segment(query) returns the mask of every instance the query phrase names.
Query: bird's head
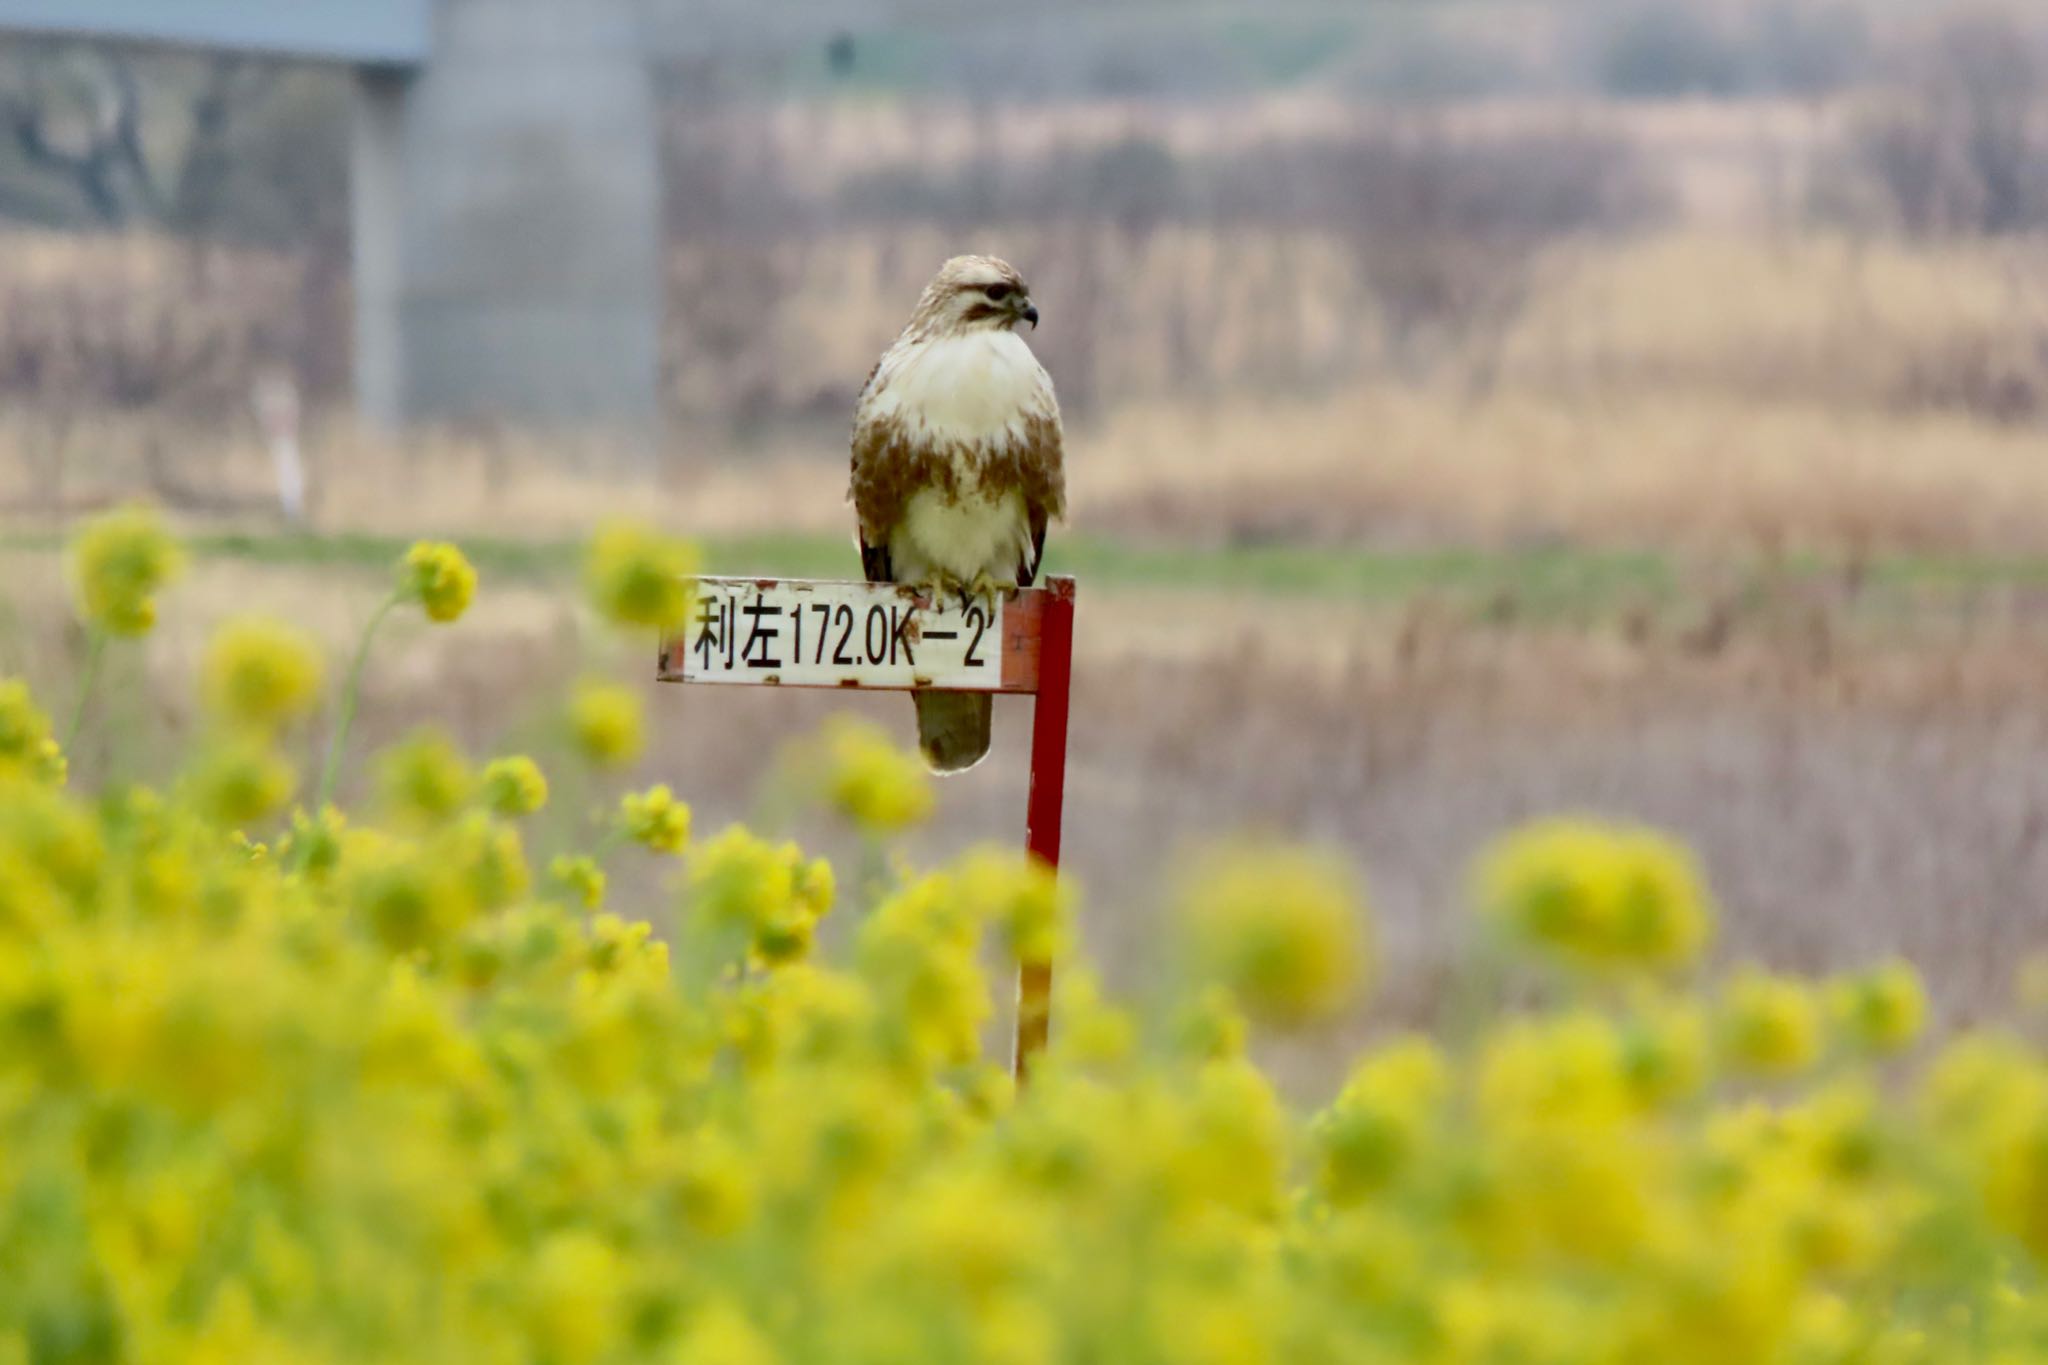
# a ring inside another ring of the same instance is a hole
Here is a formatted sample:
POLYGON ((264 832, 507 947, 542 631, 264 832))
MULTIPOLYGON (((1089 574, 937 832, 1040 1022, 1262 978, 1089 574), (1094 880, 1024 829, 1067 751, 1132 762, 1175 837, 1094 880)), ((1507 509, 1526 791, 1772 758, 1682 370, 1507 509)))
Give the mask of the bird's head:
POLYGON ((1028 287, 1014 267, 998 258, 983 256, 959 256, 947 261, 927 285, 911 327, 929 333, 1014 329, 1019 322, 1029 322, 1035 330, 1040 316, 1030 297, 1028 287))

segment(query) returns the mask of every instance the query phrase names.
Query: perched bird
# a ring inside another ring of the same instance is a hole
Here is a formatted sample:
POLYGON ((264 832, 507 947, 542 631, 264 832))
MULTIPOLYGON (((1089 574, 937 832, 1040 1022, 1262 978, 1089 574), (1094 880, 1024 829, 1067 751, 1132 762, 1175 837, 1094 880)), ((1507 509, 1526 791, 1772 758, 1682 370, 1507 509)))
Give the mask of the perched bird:
MULTIPOLYGON (((947 261, 927 285, 908 324, 874 367, 858 399, 852 436, 851 489, 864 570, 868 581, 911 584, 937 591, 985 596, 1031 584, 1038 570, 1049 521, 1064 514, 1063 433, 1051 379, 1015 329, 1040 319, 1024 281, 1010 264, 989 256, 960 256, 947 261)), ((982 759, 990 745, 992 698, 989 694, 916 692, 919 748, 937 773, 960 772, 982 759)))

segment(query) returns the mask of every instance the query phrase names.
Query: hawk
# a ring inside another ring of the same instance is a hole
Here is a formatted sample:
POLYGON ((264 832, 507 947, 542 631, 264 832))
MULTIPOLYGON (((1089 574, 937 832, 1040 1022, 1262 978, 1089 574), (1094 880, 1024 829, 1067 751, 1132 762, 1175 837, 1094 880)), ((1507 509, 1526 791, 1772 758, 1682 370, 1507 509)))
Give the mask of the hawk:
MULTIPOLYGON (((1052 381, 1016 329, 1040 319, 1025 283, 1013 266, 991 256, 959 256, 947 261, 927 285, 910 320, 873 369, 857 401, 852 439, 850 495, 866 579, 983 597, 1034 582, 1049 521, 1064 514, 1063 433, 1052 381)), ((990 747, 992 695, 918 691, 915 701, 920 749, 934 772, 960 772, 978 762, 990 747)))

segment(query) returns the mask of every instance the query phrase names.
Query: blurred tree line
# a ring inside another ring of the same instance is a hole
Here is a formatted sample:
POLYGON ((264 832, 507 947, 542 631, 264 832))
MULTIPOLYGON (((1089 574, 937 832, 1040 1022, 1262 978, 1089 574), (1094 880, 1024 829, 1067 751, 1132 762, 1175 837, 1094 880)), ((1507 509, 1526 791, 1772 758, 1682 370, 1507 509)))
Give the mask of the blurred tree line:
MULTIPOLYGON (((1634 100, 1791 99, 1823 112, 1796 209, 1804 221, 1868 232, 2001 235, 2048 229, 2048 48, 2025 11, 1936 7, 1933 18, 1882 28, 1853 0, 1764 0, 1711 7, 1686 0, 1587 0, 1575 5, 1435 3, 1361 7, 1351 22, 1132 25, 1143 6, 1106 6, 1077 48, 1042 23, 1043 46, 1022 49, 965 26, 919 49, 902 34, 840 34, 768 78, 718 61, 666 66, 671 391, 678 414, 743 423, 843 412, 859 375, 941 253, 994 243, 1029 266, 1060 322, 1038 338, 1071 409, 1084 414, 1110 394, 1284 390, 1346 382, 1366 368, 1488 382, 1496 343, 1559 244, 1643 228, 1672 212, 1669 170, 1631 129, 1634 100), (1246 90, 1279 85, 1345 112, 1305 127, 1245 118, 1246 90), (862 301, 844 336, 819 333, 857 279, 862 301)), ((199 413, 244 406, 253 366, 286 363, 316 397, 347 386, 348 76, 331 70, 41 43, 0 45, 0 218, 47 229, 143 232, 177 245, 176 267, 130 254, 83 273, 0 265, 0 394, 72 394, 80 407, 178 405, 199 413)))

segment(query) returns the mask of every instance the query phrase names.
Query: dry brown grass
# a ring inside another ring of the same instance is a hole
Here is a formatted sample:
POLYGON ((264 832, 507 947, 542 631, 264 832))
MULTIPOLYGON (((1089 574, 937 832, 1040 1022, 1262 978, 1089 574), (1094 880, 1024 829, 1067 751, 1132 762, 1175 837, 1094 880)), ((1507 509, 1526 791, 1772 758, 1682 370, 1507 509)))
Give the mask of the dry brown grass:
MULTIPOLYGON (((2048 242, 1915 247, 1815 236, 1779 239, 1683 231, 1566 252, 1551 260, 1524 315, 1444 378, 1406 382, 1347 350, 1347 333, 1322 286, 1343 264, 1334 244, 1160 233, 1135 262, 1166 299, 1177 277, 1237 279, 1240 290, 1202 301, 1202 315, 1144 320, 1158 332, 1105 363, 1121 394, 1157 393, 1173 378, 1174 330, 1200 324, 1218 334, 1204 354, 1237 373, 1259 366, 1261 345, 1289 357, 1274 372, 1363 364, 1359 382, 1277 390, 1127 398, 1071 431, 1076 524, 1096 532, 1224 540, 1287 538, 1494 541, 1539 537, 1716 548, 1786 547, 2048 549, 2048 242)), ((843 425, 853 389, 896 319, 903 275, 946 246, 934 233, 888 246, 871 238, 812 253, 792 316, 804 324, 761 340, 760 370, 815 413, 736 440, 724 427, 677 425, 653 473, 597 443, 481 430, 388 443, 326 418, 308 430, 319 527, 569 534, 622 507, 701 533, 841 528, 843 425)), ((18 525, 150 487, 204 511, 210 499, 261 522, 269 471, 249 417, 203 423, 158 412, 50 414, 19 406, 0 418, 0 504, 18 525)), ((29 253, 20 270, 57 271, 64 253, 29 253)), ((1046 286, 1050 336, 1064 308, 1057 276, 1046 286)))
POLYGON ((1566 540, 1611 545, 1678 545, 1701 552, 1820 547, 1868 552, 1934 548, 2019 551, 2048 549, 2048 466, 2040 433, 1940 415, 1903 416, 1745 401, 1685 391, 1578 399, 1513 390, 1477 400, 1430 392, 1377 390, 1324 404, 1234 408, 1215 413, 1161 406, 1120 414, 1076 452, 1077 524, 1100 531, 1239 541, 1311 539, 1403 544, 1566 540))
POLYGON ((2048 239, 1907 245, 1826 234, 1768 237, 1730 233, 1675 232, 1616 248, 1611 244, 1557 260, 1551 287, 1536 296, 1503 343, 1502 371, 1511 378, 1595 399, 1607 394, 1680 389, 1723 393, 1735 398, 1862 410, 1950 409, 2015 419, 2048 415, 2048 239))

